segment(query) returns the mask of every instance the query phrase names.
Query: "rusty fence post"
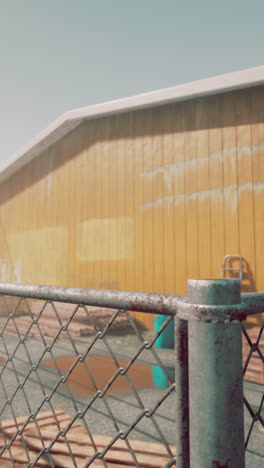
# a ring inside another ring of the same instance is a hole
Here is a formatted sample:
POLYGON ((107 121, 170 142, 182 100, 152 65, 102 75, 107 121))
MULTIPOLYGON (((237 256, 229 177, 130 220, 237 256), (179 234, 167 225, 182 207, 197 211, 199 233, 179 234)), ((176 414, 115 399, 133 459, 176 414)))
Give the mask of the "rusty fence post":
POLYGON ((188 321, 180 319, 176 314, 175 321, 175 350, 176 354, 175 369, 176 397, 176 464, 177 468, 189 468, 189 415, 188 374, 188 321))
MULTIPOLYGON (((242 346, 241 329, 241 322, 245 317, 244 309, 241 303, 240 286, 240 280, 188 280, 188 302, 178 301, 178 309, 177 320, 188 320, 188 346, 189 414, 188 418, 189 422, 190 465, 179 464, 179 467, 188 466, 192 468, 200 467, 205 468, 245 468, 243 398, 242 346)), ((182 377, 186 380, 186 375, 182 377)))

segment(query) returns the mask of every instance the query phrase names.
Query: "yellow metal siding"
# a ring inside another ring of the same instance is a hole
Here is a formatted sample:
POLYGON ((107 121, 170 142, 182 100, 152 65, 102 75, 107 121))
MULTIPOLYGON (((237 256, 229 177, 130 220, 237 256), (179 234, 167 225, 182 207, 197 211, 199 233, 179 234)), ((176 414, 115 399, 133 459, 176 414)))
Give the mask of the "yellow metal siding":
MULTIPOLYGON (((264 222, 264 87, 245 90, 87 121, 3 183, 0 188, 0 280, 85 287, 108 288, 171 293, 186 293, 186 278, 219 277, 224 254, 241 254, 246 260, 246 275, 243 285, 245 291, 264 290, 264 274, 262 258, 264 222)), ((141 322, 151 327, 152 318, 141 315, 141 322)))
POLYGON ((184 104, 179 104, 174 110, 173 116, 174 128, 173 136, 174 144, 174 149, 173 168, 171 171, 171 178, 174 183, 173 200, 172 204, 174 215, 174 240, 171 247, 172 249, 171 254, 175 261, 174 269, 175 273, 174 279, 175 283, 175 290, 180 291, 186 291, 187 263, 187 246, 186 237, 187 229, 186 216, 187 212, 185 195, 186 191, 185 156, 185 142, 186 136, 185 132, 184 109, 184 104))

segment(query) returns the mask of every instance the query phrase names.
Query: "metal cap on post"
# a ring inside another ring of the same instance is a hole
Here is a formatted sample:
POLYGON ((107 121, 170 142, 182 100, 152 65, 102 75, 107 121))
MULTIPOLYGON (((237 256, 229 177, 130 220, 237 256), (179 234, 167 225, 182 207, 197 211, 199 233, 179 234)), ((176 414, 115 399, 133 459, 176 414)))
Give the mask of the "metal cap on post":
POLYGON ((189 385, 190 455, 190 467, 211 468, 215 467, 234 468, 245 468, 243 402, 243 385, 241 327, 240 321, 244 316, 243 305, 241 305, 240 286, 240 280, 188 280, 189 302, 178 302, 178 316, 188 320, 189 385))
POLYGON ((191 301, 195 304, 212 305, 234 305, 241 303, 241 285, 239 280, 226 280, 221 279, 217 280, 197 280, 189 279, 188 282, 188 296, 191 301))

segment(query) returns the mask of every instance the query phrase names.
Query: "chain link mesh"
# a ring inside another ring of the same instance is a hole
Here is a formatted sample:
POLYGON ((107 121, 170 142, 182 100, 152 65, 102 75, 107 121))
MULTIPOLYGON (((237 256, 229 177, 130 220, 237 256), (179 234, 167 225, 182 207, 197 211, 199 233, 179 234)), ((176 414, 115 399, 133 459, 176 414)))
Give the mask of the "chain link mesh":
MULTIPOLYGON (((25 467, 43 466, 84 468, 89 466, 116 467, 126 466, 147 467, 168 467, 176 465, 175 442, 175 405, 174 350, 157 348, 157 340, 170 324, 174 314, 168 312, 163 323, 157 332, 150 332, 140 325, 139 316, 131 307, 116 310, 88 304, 72 298, 67 302, 51 300, 43 295, 43 299, 0 294, 0 459, 4 466, 25 467)), ((264 364, 263 324, 257 328, 246 323, 242 326, 245 420, 245 447, 247 451, 259 456, 259 447, 263 446, 264 422, 264 396, 263 392, 264 374, 264 364)), ((160 312, 166 316, 163 306, 161 301, 160 312)), ((157 303, 154 313, 159 313, 157 303)))
POLYGON ((137 313, 126 310, 112 310, 80 304, 73 304, 0 295, 0 385, 2 398, 0 404, 0 459, 15 466, 32 467, 36 466, 73 467, 103 466, 107 467, 133 466, 140 467, 149 466, 149 460, 155 459, 156 466, 175 466, 174 423, 174 401, 173 350, 159 350, 155 343, 162 332, 172 320, 174 316, 168 316, 157 333, 146 331, 137 321, 137 313), (155 371, 165 383, 155 385, 155 371))
MULTIPOLYGON (((264 356, 263 352, 264 346, 264 323, 260 327, 250 323, 242 326, 243 350, 243 373, 245 381, 244 389, 244 404, 246 409, 245 416, 245 448, 254 453, 258 453, 260 451, 256 447, 263 447, 264 435, 264 393, 263 389, 264 381, 264 356), (254 381, 254 387, 247 385, 247 381, 254 381)), ((264 456, 264 451, 260 455, 264 456)))

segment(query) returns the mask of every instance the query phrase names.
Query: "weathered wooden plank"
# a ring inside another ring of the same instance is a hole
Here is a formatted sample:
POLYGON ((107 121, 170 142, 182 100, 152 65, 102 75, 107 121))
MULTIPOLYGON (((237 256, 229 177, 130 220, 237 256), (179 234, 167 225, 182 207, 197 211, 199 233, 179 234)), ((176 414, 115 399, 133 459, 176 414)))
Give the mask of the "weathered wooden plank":
MULTIPOLYGON (((138 440, 133 440, 129 440, 130 445, 134 451, 138 452, 168 456, 168 453, 164 445, 160 443, 142 441, 138 440)), ((84 427, 78 425, 72 429, 72 428, 68 431, 67 436, 67 440, 71 443, 77 443, 80 445, 91 446, 91 441, 84 427)), ((100 435, 92 435, 95 443, 97 447, 101 449, 108 445, 111 440, 111 437, 100 435)), ((48 428, 44 428, 41 432, 42 436, 44 440, 48 440, 57 436, 58 430, 54 425, 48 428)), ((111 448, 114 450, 128 450, 125 440, 118 439, 111 448)), ((29 433, 30 436, 38 437, 37 431, 34 430, 29 433)), ((170 446, 171 451, 175 455, 175 446, 170 446)))
MULTIPOLYGON (((75 457, 75 466, 74 464, 70 457, 68 457, 62 454, 53 454, 52 457, 53 461, 55 462, 58 467, 69 468, 76 468, 76 464, 78 468, 85 468, 86 462, 83 458, 77 457, 75 457)), ((122 464, 117 463, 111 464, 113 463, 107 463, 108 468, 124 468, 126 467, 122 464)), ((92 464, 91 467, 99 467, 103 468, 104 466, 103 462, 99 460, 95 460, 92 464)))
MULTIPOLYGON (((45 410, 40 412, 39 412, 36 419, 41 425, 41 421, 51 417, 54 419, 53 412, 50 410, 45 410)), ((15 421, 12 419, 8 420, 5 420, 1 421, 1 427, 4 429, 11 427, 16 427, 15 421)), ((54 410, 55 415, 56 414, 57 418, 64 417, 62 418, 66 417, 69 418, 69 414, 68 416, 62 409, 58 408, 54 410)), ((23 425, 26 420, 28 416, 22 416, 17 418, 16 417, 16 422, 19 424, 23 425)))
MULTIPOLYGON (((129 440, 130 445, 134 451, 139 452, 146 453, 155 454, 163 456, 168 456, 168 452, 163 444, 143 441, 135 440, 129 440)), ((69 430, 67 434, 67 439, 70 443, 73 442, 77 443, 80 445, 90 446, 91 444, 90 438, 83 427, 76 427, 75 431, 69 430)), ((98 435, 93 435, 94 442, 99 449, 103 448, 111 441, 111 437, 104 436, 98 435)), ((50 427, 51 428, 42 431, 42 435, 45 440, 51 439, 56 436, 58 432, 56 428, 50 427)), ((127 446, 124 440, 117 440, 111 448, 114 450, 128 450, 127 446)), ((38 437, 37 431, 34 431, 34 434, 30 431, 29 435, 31 436, 38 437)), ((175 456, 175 446, 169 446, 175 456)))
MULTIPOLYGON (((23 464, 24 468, 29 463, 25 448, 24 448, 22 444, 19 445, 21 446, 14 445, 14 447, 12 443, 12 456, 14 461, 23 464)), ((46 468, 50 467, 50 464, 45 460, 41 458, 39 458, 37 466, 40 467, 46 468)), ((1 460, 9 461, 12 460, 9 452, 5 451, 1 456, 1 460)), ((38 454, 34 451, 28 449, 28 453, 30 460, 30 461, 34 461, 38 454)))
MULTIPOLYGON (((141 466, 151 467, 156 466, 161 466, 166 463, 169 459, 158 454, 153 455, 149 453, 136 452, 136 456, 141 466)), ((114 462, 118 461, 123 463, 126 465, 135 465, 132 457, 128 450, 118 450, 117 447, 114 451, 111 447, 108 451, 105 456, 106 461, 114 462)), ((94 451, 91 445, 81 445, 77 443, 71 443, 70 445, 72 453, 76 457, 82 457, 85 459, 94 455, 94 451)), ((37 430, 32 430, 25 433, 24 437, 29 446, 40 451, 43 446, 39 438, 37 430)), ((68 447, 63 439, 59 438, 52 447, 50 451, 51 455, 58 454, 67 454, 70 456, 68 447)), ((49 436, 48 443, 53 439, 49 436)))
MULTIPOLYGON (((52 411, 49 410, 39 413, 37 420, 41 431, 41 440, 34 421, 31 421, 24 430, 23 437, 28 447, 28 452, 31 462, 35 460, 38 454, 43 447, 43 442, 47 447, 53 439, 57 436, 58 431, 52 411)), ((142 468, 157 468, 165 465, 169 460, 169 456, 164 446, 158 443, 130 440, 130 444, 135 453, 138 462, 142 468)), ((67 440, 70 444, 71 449, 76 464, 78 468, 84 468, 85 464, 94 454, 94 449, 90 439, 83 426, 75 422, 67 434, 67 440)), ((113 446, 109 449, 104 458, 110 468, 124 468, 135 464, 124 440, 117 440, 113 446)), ((65 468, 74 466, 68 446, 65 442, 64 438, 60 437, 54 444, 49 452, 52 459, 56 465, 65 468)), ((13 442, 11 447, 13 459, 24 467, 27 460, 28 462, 25 448, 21 442, 17 440, 13 442)), ((61 409, 56 409, 55 412, 61 428, 65 428, 72 418, 61 409)), ((111 438, 106 436, 96 435, 93 438, 98 450, 102 450, 110 442, 111 438)), ((17 428, 13 420, 1 421, 5 434, 11 436, 16 432, 17 428)), ((50 465, 46 460, 41 458, 38 462, 37 466, 45 468, 50 465)), ((6 450, 2 457, 7 464, 11 460, 9 452, 6 450)), ((21 428, 28 417, 21 417, 16 419, 19 426, 21 428)), ((96 467, 103 466, 102 460, 95 460, 92 465, 96 467)), ((4 438, 0 439, 0 447, 5 443, 4 438)), ((171 447, 173 455, 175 455, 174 447, 171 447)))

